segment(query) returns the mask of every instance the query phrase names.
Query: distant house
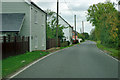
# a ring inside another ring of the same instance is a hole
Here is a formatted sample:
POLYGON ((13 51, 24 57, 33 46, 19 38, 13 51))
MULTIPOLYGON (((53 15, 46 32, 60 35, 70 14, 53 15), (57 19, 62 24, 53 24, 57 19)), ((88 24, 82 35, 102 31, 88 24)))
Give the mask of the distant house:
POLYGON ((78 36, 76 31, 74 30, 73 29, 72 36, 73 41, 75 41, 75 37, 77 41, 78 40, 78 36), (76 32, 76 36, 75 34, 76 32))
MULTIPOLYGON (((67 28, 63 29, 64 35, 63 41, 64 40, 69 41, 71 45, 72 43, 72 31, 73 29, 69 23, 59 15, 59 24, 60 24, 65 27, 67 28)), ((48 17, 47 20, 47 22, 51 22, 52 21, 55 16, 56 18, 56 13, 54 13, 51 15, 46 16, 48 17)))
POLYGON ((22 36, 27 36, 25 37, 29 36, 30 38, 29 42, 30 46, 30 51, 39 50, 46 50, 46 25, 47 15, 42 9, 38 7, 35 3, 24 0, 19 0, 22 2, 2 2, 2 13, 0 13, 0 15, 2 18, 2 24, 1 23, 0 25, 2 25, 2 30, 1 28, 0 30, 2 33, 2 35, 6 36, 10 35, 11 36, 17 36, 15 35, 22 36))

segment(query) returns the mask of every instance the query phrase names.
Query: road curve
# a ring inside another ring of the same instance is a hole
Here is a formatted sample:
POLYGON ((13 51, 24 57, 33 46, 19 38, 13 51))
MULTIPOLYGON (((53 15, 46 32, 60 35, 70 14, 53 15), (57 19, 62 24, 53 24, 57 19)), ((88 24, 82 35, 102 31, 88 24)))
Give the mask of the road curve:
POLYGON ((118 78, 118 61, 117 61, 110 57, 106 55, 106 54, 96 47, 96 43, 91 41, 86 41, 86 42, 74 46, 69 48, 67 48, 56 53, 44 59, 33 65, 16 76, 13 78, 118 78))

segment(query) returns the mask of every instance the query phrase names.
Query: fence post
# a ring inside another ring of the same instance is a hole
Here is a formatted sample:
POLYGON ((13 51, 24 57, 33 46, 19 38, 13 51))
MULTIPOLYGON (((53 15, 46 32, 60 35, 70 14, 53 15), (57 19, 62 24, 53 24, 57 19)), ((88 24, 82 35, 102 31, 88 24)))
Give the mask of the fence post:
POLYGON ((24 36, 22 36, 21 39, 21 45, 20 43, 21 49, 21 53, 24 53, 24 49, 23 51, 24 45, 23 47, 24 40, 24 36))
POLYGON ((28 37, 27 44, 28 45, 27 50, 30 51, 29 40, 30 37, 28 37))
POLYGON ((6 36, 3 36, 3 43, 6 43, 6 36))
POLYGON ((10 42, 10 35, 8 35, 8 42, 10 42))
POLYGON ((12 37, 10 36, 3 36, 2 39, 2 52, 3 56, 2 54, 2 59, 5 58, 9 57, 10 56, 15 56, 16 55, 26 53, 24 52, 29 51, 29 38, 31 37, 24 37, 26 36, 21 37, 17 36, 12 37))
POLYGON ((14 54, 16 54, 16 46, 17 48, 16 43, 17 37, 15 35, 14 40, 14 47, 15 51, 14 49, 14 54))
POLYGON ((50 43, 51 47, 49 48, 52 48, 52 39, 50 39, 50 43))
POLYGON ((22 42, 24 42, 24 36, 22 36, 22 42))
POLYGON ((2 54, 3 58, 7 57, 6 48, 6 36, 3 36, 3 43, 2 47, 4 47, 3 49, 5 50, 1 50, 5 52, 3 53, 2 51, 2 54), (4 45, 5 46, 3 46, 3 45, 4 45))

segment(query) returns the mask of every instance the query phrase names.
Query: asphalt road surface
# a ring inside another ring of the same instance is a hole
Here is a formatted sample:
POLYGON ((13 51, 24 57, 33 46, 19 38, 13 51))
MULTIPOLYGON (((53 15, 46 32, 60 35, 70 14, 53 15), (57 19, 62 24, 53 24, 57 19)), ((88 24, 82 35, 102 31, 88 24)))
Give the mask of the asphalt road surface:
POLYGON ((114 60, 114 59, 107 55, 99 49, 96 47, 96 43, 91 41, 87 41, 85 42, 69 48, 67 48, 56 53, 44 59, 33 65, 16 76, 13 78, 117 78, 118 76, 118 61, 114 60))

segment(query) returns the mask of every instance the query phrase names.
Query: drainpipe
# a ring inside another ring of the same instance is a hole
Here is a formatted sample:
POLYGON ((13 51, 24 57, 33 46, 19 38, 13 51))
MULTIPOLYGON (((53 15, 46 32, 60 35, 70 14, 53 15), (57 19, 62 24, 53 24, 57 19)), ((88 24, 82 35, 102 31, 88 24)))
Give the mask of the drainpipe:
POLYGON ((31 53, 32 51, 32 47, 31 49, 32 46, 32 44, 31 41, 32 43, 31 39, 32 35, 31 34, 31 26, 32 28, 31 23, 31 8, 32 8, 30 3, 30 36, 29 40, 31 40, 29 42, 30 46, 29 47, 31 53))

